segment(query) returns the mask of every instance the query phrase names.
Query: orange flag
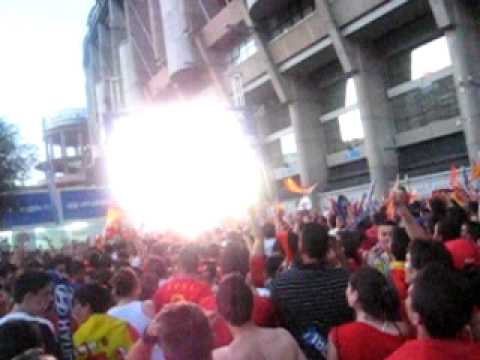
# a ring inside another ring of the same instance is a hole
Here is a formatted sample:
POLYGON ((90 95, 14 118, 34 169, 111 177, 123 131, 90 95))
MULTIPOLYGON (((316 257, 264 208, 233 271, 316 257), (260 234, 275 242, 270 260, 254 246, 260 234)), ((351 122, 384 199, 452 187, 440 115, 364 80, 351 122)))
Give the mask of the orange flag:
POLYGON ((475 162, 472 166, 471 171, 471 176, 472 180, 476 180, 480 179, 480 164, 479 162, 475 162))
POLYGON ((316 188, 317 184, 307 188, 304 188, 297 184, 291 177, 284 179, 283 183, 287 190, 293 193, 307 195, 311 194, 314 190, 316 188))

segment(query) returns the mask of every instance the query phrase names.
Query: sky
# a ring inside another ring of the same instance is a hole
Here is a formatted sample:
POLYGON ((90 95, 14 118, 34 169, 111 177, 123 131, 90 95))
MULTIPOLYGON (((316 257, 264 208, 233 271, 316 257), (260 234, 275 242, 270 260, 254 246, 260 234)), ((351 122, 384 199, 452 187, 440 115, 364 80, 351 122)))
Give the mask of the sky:
POLYGON ((62 109, 74 107, 86 107, 85 82, 82 65, 82 44, 87 28, 86 24, 89 11, 96 0, 0 0, 0 116, 17 125, 24 142, 38 145, 40 159, 44 156, 42 133, 42 118, 53 115, 62 109))

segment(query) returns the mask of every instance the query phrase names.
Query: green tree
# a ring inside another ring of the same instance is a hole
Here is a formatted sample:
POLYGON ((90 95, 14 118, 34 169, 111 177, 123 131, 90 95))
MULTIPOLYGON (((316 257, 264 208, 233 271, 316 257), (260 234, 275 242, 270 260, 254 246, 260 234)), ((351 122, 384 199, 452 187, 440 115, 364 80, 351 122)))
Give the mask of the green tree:
POLYGON ((9 208, 15 205, 11 201, 9 197, 3 195, 16 189, 27 179, 32 168, 36 161, 36 148, 32 145, 23 144, 20 139, 19 133, 17 127, 9 123, 4 119, 0 118, 0 215, 9 208))

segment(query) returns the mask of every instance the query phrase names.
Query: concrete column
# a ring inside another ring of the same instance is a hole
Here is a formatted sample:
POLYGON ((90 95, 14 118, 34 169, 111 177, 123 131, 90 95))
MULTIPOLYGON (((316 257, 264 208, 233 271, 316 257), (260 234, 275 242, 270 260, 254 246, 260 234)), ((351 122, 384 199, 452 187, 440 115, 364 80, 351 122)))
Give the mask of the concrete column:
POLYGON ((292 77, 288 79, 288 89, 292 97, 288 107, 297 146, 299 161, 300 174, 302 185, 309 186, 318 183, 317 191, 321 192, 326 190, 328 175, 328 168, 326 158, 326 151, 324 135, 322 124, 319 120, 321 113, 319 106, 318 96, 316 97, 314 91, 306 79, 302 79, 292 77))
POLYGON ((364 141, 371 179, 376 181, 376 198, 381 198, 390 190, 390 184, 396 177, 398 173, 398 159, 395 144, 393 119, 387 94, 386 77, 386 63, 380 52, 372 45, 352 44, 353 53, 356 59, 357 71, 353 78, 355 84, 365 137, 364 141))
POLYGON ((479 11, 475 11, 472 5, 468 5, 466 1, 460 0, 430 0, 430 4, 438 26, 445 32, 453 65, 458 101, 463 122, 469 158, 472 164, 480 160, 480 45, 480 32, 479 11))
POLYGON ((68 174, 68 165, 66 147, 66 135, 64 131, 60 132, 61 156, 63 165, 63 169, 64 173, 68 174))

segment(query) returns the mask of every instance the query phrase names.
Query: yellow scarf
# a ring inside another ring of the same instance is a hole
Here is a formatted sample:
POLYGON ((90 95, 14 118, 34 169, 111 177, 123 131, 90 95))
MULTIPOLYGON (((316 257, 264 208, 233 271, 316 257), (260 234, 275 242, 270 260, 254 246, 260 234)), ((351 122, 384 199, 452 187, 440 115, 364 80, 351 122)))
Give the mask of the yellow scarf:
POLYGON ((74 333, 75 358, 78 360, 122 360, 126 358, 128 351, 134 342, 127 323, 123 321, 105 314, 94 314, 74 333))

